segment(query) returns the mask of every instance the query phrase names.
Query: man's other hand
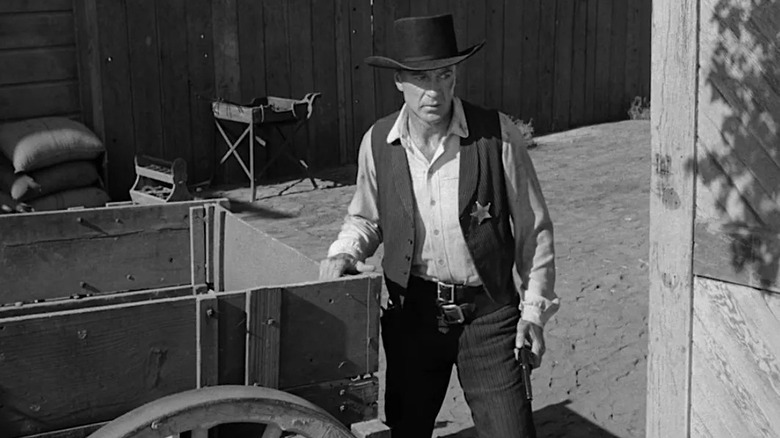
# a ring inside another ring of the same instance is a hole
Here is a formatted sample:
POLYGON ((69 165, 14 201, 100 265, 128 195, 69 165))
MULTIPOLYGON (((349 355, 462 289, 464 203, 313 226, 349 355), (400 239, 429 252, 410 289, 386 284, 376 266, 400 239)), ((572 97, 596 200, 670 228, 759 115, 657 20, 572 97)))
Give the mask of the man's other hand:
POLYGON ((541 365, 542 357, 545 351, 545 344, 543 334, 543 328, 538 325, 521 319, 517 325, 517 329, 515 351, 516 356, 517 356, 519 349, 523 347, 526 343, 530 343, 531 352, 532 368, 537 368, 541 365))
POLYGON ((320 266, 319 280, 326 280, 335 279, 347 274, 356 274, 375 271, 375 267, 356 260, 353 256, 341 253, 327 258, 321 261, 320 266))

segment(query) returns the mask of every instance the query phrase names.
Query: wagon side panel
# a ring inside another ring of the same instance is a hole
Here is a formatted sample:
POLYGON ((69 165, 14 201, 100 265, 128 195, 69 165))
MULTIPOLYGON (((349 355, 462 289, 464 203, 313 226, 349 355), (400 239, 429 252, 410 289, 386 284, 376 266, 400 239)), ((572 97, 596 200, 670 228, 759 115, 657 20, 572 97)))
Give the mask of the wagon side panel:
POLYGON ((196 384, 196 349, 194 333, 196 326, 195 300, 191 296, 150 302, 118 305, 85 310, 58 312, 41 315, 0 319, 0 428, 5 436, 22 436, 64 429, 111 420, 138 406, 166 395, 194 388, 196 384))

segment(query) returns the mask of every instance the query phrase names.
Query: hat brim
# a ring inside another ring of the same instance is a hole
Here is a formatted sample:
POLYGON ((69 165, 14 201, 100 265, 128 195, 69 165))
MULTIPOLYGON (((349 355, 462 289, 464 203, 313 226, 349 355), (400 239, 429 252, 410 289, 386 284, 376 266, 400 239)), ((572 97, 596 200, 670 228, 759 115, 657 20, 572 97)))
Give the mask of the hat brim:
POLYGON ((481 42, 460 52, 458 56, 453 57, 430 60, 400 62, 388 57, 378 56, 370 56, 364 59, 366 64, 374 67, 400 70, 419 71, 434 70, 458 64, 478 52, 484 46, 485 41, 481 42))

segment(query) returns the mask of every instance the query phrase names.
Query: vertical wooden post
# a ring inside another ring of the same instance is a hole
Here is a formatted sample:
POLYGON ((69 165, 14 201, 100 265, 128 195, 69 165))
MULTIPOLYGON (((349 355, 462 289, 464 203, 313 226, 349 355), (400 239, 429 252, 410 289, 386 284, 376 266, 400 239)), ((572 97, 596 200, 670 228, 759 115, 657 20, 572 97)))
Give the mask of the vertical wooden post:
POLYGON ((650 266, 648 387, 646 437, 689 437, 690 401, 693 223, 695 207, 695 180, 694 176, 697 90, 698 46, 698 0, 655 0, 653 6, 651 114, 652 120, 652 165, 650 211, 650 266))
POLYGON ((94 131, 102 140, 105 133, 103 122, 102 94, 100 66, 101 66, 98 42, 98 29, 96 0, 74 0, 73 4, 76 33, 76 41, 79 59, 78 68, 81 108, 84 123, 94 131))

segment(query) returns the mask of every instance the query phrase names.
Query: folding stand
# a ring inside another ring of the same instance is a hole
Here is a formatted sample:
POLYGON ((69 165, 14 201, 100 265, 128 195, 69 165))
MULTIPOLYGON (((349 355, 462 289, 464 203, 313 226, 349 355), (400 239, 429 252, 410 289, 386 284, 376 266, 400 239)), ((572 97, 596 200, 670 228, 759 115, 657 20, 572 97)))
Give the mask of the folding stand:
POLYGON ((309 170, 307 163, 298 157, 292 144, 294 135, 311 117, 313 110, 313 104, 320 93, 307 93, 303 99, 298 100, 281 98, 269 96, 255 99, 248 105, 244 105, 220 100, 212 102, 212 110, 216 126, 229 149, 221 159, 219 164, 223 164, 230 156, 234 156, 250 180, 252 202, 256 201, 256 183, 281 155, 285 154, 303 170, 306 176, 300 180, 308 178, 316 189, 317 185, 309 170), (255 142, 265 147, 267 142, 255 134, 256 126, 272 125, 281 136, 283 141, 255 179, 254 158, 254 152, 255 142), (247 126, 235 142, 230 139, 219 120, 226 120, 246 124, 247 126), (236 150, 247 135, 249 144, 249 166, 247 166, 236 150), (293 124, 293 132, 289 137, 285 136, 280 126, 293 124))

